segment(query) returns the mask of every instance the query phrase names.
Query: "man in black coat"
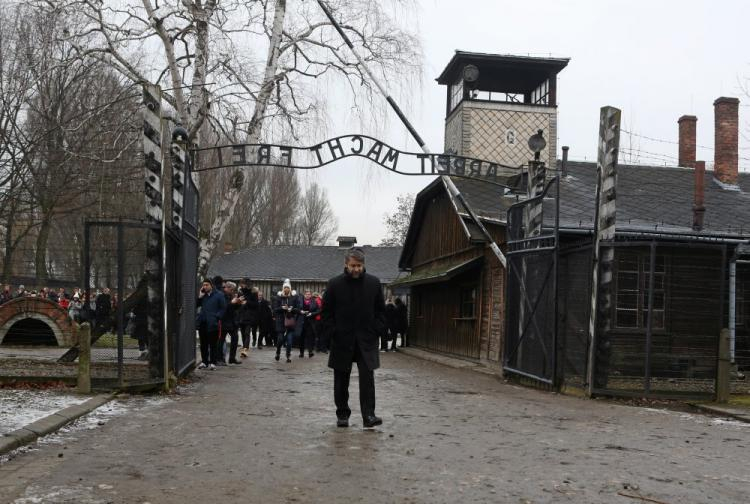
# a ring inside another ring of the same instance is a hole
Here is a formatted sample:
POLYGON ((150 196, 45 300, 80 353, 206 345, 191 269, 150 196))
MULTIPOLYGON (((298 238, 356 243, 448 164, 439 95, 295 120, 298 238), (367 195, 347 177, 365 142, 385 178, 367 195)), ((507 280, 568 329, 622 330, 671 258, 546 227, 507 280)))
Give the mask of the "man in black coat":
POLYGON ((329 335, 331 343, 328 366, 334 369, 334 392, 338 427, 347 427, 351 411, 348 405, 348 391, 351 371, 353 362, 357 362, 359 374, 360 403, 364 427, 369 428, 382 424, 382 420, 375 415, 375 399, 374 370, 379 367, 378 341, 380 337, 385 337, 385 303, 379 279, 365 272, 365 255, 361 248, 353 247, 346 253, 344 273, 329 280, 323 300, 322 321, 323 329, 329 335))

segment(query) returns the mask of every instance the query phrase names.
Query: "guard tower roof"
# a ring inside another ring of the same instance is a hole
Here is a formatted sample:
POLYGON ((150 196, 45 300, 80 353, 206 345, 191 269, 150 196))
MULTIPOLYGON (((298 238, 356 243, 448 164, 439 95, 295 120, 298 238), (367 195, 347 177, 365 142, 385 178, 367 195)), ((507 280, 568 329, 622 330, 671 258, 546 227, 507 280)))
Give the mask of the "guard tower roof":
POLYGON ((541 82, 558 73, 567 66, 571 58, 548 58, 525 56, 479 53, 456 50, 454 55, 444 70, 436 80, 440 85, 450 85, 457 81, 464 67, 469 64, 476 65, 480 69, 479 85, 482 90, 497 92, 528 93, 538 86, 541 82))

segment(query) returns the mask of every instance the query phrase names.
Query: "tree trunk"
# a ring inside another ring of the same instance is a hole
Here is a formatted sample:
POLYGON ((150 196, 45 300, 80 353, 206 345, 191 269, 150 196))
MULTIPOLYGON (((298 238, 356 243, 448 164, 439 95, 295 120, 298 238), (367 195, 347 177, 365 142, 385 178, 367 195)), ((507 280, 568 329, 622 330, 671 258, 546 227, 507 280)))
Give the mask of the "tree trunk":
POLYGON ((12 201, 9 211, 6 228, 4 258, 2 277, 2 283, 9 283, 13 268, 12 262, 15 249, 15 244, 13 238, 13 233, 16 209, 16 203, 12 201))
POLYGON ((47 249, 51 223, 51 217, 46 215, 41 224, 37 238, 35 254, 35 266, 37 281, 44 282, 47 280, 49 275, 46 262, 47 256, 47 249))
MULTIPOLYGON (((284 19, 286 12, 286 0, 276 0, 275 9, 267 62, 262 86, 258 95, 253 114, 248 127, 247 143, 257 143, 259 139, 263 121, 268 102, 276 85, 275 79, 278 65, 284 19)), ((244 185, 244 176, 241 168, 236 168, 231 176, 229 187, 224 193, 219 209, 218 215, 212 224, 208 236, 201 238, 198 270, 200 277, 205 277, 208 269, 208 264, 217 246, 221 241, 233 214, 244 185)))

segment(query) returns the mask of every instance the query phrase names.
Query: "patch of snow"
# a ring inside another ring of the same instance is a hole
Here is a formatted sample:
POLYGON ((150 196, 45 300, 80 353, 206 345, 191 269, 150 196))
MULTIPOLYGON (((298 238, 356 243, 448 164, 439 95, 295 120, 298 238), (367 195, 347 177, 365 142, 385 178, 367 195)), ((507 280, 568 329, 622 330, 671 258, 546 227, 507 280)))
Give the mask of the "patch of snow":
POLYGON ((750 428, 750 424, 741 421, 725 418, 716 418, 712 420, 711 424, 717 426, 730 426, 735 427, 750 428))
POLYGON ((89 397, 53 390, 33 390, 1 389, 0 394, 0 435, 16 430, 67 407, 84 402, 89 397))

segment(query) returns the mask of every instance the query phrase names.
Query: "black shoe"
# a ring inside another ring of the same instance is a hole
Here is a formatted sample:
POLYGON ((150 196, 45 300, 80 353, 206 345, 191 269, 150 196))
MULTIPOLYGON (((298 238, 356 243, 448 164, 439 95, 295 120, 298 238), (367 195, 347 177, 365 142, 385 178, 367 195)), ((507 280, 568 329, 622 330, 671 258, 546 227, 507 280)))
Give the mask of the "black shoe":
POLYGON ((291 359, 290 356, 287 356, 286 361, 287 363, 291 363, 291 359))
POLYGON ((372 428, 379 425, 382 425, 382 419, 374 415, 370 415, 368 416, 363 418, 363 427, 366 428, 372 428))
POLYGON ((299 356, 299 358, 304 358, 304 353, 301 353, 299 356))
POLYGON ((348 418, 339 417, 338 419, 337 417, 337 427, 344 427, 344 428, 349 426, 348 418))
POLYGON ((315 355, 314 354, 313 352, 309 352, 308 357, 311 358, 315 355))
POLYGON ((278 361, 280 360, 280 354, 278 351, 275 356, 275 360, 278 361))
POLYGON ((231 359, 233 360, 229 360, 229 364, 237 365, 242 364, 242 362, 235 359, 231 359))

